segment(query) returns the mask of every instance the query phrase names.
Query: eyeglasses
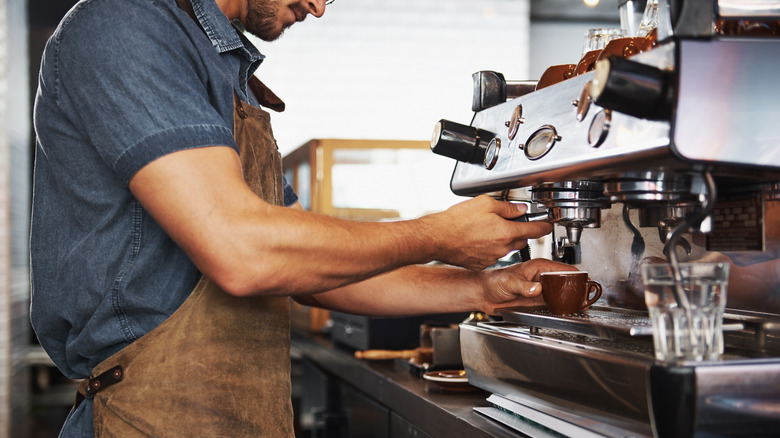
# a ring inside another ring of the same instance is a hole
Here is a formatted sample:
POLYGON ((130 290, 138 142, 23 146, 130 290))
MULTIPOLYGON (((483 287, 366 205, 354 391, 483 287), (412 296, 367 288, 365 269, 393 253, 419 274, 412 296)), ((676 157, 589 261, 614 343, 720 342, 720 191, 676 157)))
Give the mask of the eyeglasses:
POLYGON ((327 0, 325 4, 325 5, 329 5, 333 3, 336 0, 327 0))

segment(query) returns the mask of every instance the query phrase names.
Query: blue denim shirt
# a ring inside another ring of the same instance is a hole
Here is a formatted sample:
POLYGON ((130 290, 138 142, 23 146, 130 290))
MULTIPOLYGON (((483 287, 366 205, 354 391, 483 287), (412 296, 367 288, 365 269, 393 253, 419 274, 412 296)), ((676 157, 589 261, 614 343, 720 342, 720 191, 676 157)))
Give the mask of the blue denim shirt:
MULTIPOLYGON (((222 144, 238 149, 232 136, 234 88, 246 102, 246 83, 264 57, 232 25, 213 0, 191 0, 203 30, 172 0, 83 0, 70 11, 48 42, 43 57, 33 117, 37 134, 30 247, 32 292, 31 319, 38 340, 61 371, 69 378, 84 379, 97 364, 158 326, 183 303, 201 275, 186 254, 171 240, 131 194, 127 184, 137 171, 157 158, 179 150, 222 144)), ((84 403, 68 420, 61 436, 92 436, 91 403, 84 403)), ((293 204, 297 197, 285 181, 285 205, 293 204)))

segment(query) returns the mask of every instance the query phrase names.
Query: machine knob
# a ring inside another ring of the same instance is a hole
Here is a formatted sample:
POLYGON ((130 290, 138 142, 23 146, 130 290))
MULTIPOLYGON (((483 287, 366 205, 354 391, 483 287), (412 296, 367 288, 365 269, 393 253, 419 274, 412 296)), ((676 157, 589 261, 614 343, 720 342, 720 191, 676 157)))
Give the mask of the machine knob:
POLYGON ((497 105, 532 92, 536 89, 538 81, 524 80, 515 80, 509 81, 504 78, 503 74, 493 71, 479 71, 472 75, 473 84, 472 107, 472 111, 480 111, 497 105))
POLYGON ((434 153, 452 158, 456 160, 476 164, 484 164, 485 155, 485 151, 489 142, 496 136, 493 133, 470 126, 460 124, 446 120, 440 120, 435 126, 431 141, 431 149, 434 153))
POLYGON ((590 88, 590 96, 596 104, 602 107, 636 117, 657 120, 667 119, 671 116, 672 102, 672 88, 669 74, 655 67, 622 58, 610 57, 596 62, 595 73, 590 88))
POLYGON ((472 75, 473 86, 472 105, 472 111, 480 111, 507 101, 507 90, 506 81, 502 73, 491 71, 479 71, 472 75))

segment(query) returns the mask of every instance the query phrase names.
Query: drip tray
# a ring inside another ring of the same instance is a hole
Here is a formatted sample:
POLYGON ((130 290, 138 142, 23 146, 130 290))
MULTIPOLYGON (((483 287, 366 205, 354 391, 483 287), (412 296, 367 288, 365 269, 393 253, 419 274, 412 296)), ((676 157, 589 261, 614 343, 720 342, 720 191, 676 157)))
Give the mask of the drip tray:
MULTIPOLYGON (((609 307, 593 306, 586 311, 564 316, 554 314, 545 308, 530 309, 526 308, 508 308, 498 309, 498 313, 502 316, 505 321, 510 323, 529 326, 535 328, 557 330, 570 333, 606 339, 616 339, 622 337, 647 336, 652 335, 652 326, 647 312, 609 307)), ((745 324, 741 322, 724 316, 723 331, 743 330, 745 324)))

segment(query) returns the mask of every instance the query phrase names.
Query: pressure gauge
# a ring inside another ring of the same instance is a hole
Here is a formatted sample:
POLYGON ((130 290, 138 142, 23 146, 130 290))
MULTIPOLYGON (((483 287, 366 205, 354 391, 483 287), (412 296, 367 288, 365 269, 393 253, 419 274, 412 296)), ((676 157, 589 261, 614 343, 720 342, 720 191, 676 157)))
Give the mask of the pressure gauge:
POLYGON ((603 109, 596 114, 591 122, 588 133, 588 144, 594 148, 601 146, 608 135, 611 123, 611 110, 603 109))
POLYGON ((550 151, 557 141, 561 141, 561 137, 557 134, 556 129, 551 125, 544 125, 532 134, 525 143, 524 152, 527 157, 532 160, 536 160, 542 157, 550 151))
POLYGON ((484 161, 484 165, 488 170, 492 170, 495 166, 497 162, 501 146, 501 141, 499 137, 494 137, 489 143, 485 152, 484 161))

